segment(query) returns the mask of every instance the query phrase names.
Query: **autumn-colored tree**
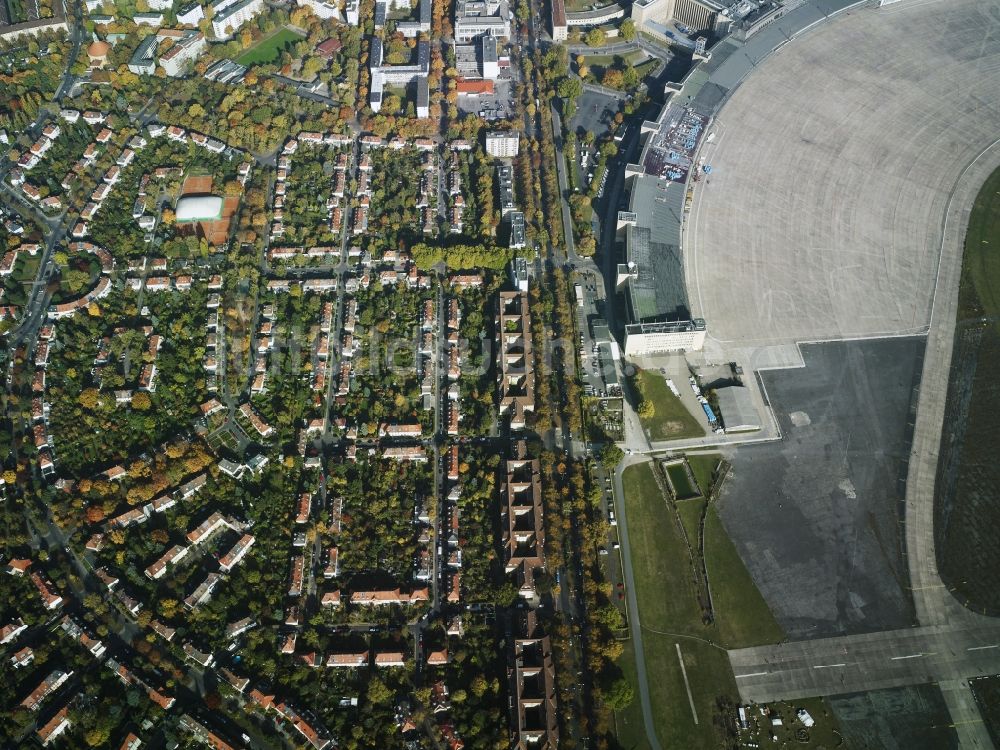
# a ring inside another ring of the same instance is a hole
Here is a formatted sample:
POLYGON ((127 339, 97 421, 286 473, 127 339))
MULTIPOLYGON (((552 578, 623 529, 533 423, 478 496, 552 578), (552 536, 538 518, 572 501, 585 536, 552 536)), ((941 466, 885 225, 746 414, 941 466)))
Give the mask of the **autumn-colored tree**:
POLYGON ((99 391, 95 388, 85 388, 80 394, 78 398, 80 405, 89 410, 92 410, 96 408, 99 402, 100 396, 99 391))
POLYGON ((132 408, 141 411, 145 411, 151 408, 151 400, 149 394, 143 391, 137 391, 132 395, 131 404, 132 408))

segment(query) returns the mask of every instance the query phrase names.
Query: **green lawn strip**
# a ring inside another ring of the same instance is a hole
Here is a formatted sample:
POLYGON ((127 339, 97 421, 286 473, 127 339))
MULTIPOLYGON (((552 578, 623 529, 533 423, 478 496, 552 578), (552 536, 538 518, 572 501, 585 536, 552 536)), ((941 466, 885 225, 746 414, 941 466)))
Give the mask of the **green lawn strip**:
MULTIPOLYGON (((636 689, 635 698, 629 706, 622 710, 615 712, 615 722, 617 742, 619 750, 649 750, 650 746, 647 739, 645 731, 640 698, 636 689)), ((632 641, 628 640, 624 644, 624 650, 617 663, 623 675, 635 689, 638 684, 635 657, 632 641)))
POLYGON ((248 50, 235 61, 242 65, 251 65, 272 62, 277 59, 286 45, 304 38, 290 29, 282 28, 270 36, 262 40, 248 50))
POLYGON ((994 530, 1000 521, 1000 506, 997 502, 1000 485, 1000 466, 996 463, 992 429, 1000 412, 1000 387, 995 374, 1000 361, 1000 168, 983 183, 970 214, 964 250, 954 351, 951 367, 946 423, 951 426, 943 444, 938 490, 950 508, 946 517, 939 509, 936 514, 940 522, 939 567, 945 582, 971 609, 1000 608, 996 573, 1000 550, 994 530), (979 323, 983 316, 993 325, 979 323))
POLYGON ((608 55, 594 54, 592 55, 584 55, 585 63, 588 67, 597 65, 602 66, 612 65, 617 57, 614 55, 608 55))
POLYGON ((636 377, 643 397, 648 399, 653 403, 654 413, 652 418, 642 420, 644 426, 649 432, 653 441, 672 439, 700 437, 705 436, 705 431, 696 418, 687 410, 682 401, 669 390, 663 376, 655 372, 639 370, 636 377))
POLYGON ((726 652, 697 639, 715 639, 715 628, 702 625, 683 541, 675 520, 662 498, 649 464, 628 467, 624 474, 625 501, 640 619, 642 624, 646 667, 658 738, 664 747, 715 748, 720 743, 712 719, 716 696, 722 694, 737 698, 726 652), (681 643, 699 721, 694 724, 676 651, 676 643, 681 643), (695 638, 687 638, 663 633, 687 634, 695 638))
POLYGON ((978 195, 969 219, 963 261, 963 270, 959 303, 958 320, 980 315, 991 316, 1000 316, 1000 168, 988 178, 978 195))
POLYGON ((645 62, 634 67, 639 76, 640 80, 653 72, 659 64, 659 61, 654 59, 645 62))
MULTIPOLYGON (((711 507, 706 520, 706 556, 715 604, 716 623, 708 627, 702 624, 680 529, 661 495, 649 463, 627 468, 623 477, 632 561, 654 719, 660 743, 665 747, 717 748, 721 741, 713 720, 718 698, 725 697, 738 704, 738 693, 726 651, 719 644, 735 647, 779 641, 783 635, 711 507), (676 644, 680 644, 699 724, 694 722, 677 655, 676 644)), ((703 500, 678 501, 678 512, 693 544, 697 543, 697 529, 703 500)), ((699 482, 712 472, 714 457, 698 457, 699 482)))
POLYGON ((734 648, 780 642, 784 636, 783 632, 742 561, 734 545, 726 533, 713 504, 708 508, 705 533, 705 556, 720 642, 734 648))
POLYGON ((702 637, 706 637, 706 628, 702 625, 686 553, 680 533, 672 514, 663 500, 649 464, 642 464, 627 468, 623 477, 625 496, 624 503, 627 516, 631 550, 632 564, 641 621, 648 627, 702 637))
POLYGON ((969 681, 988 733, 996 746, 1000 747, 1000 677, 994 676, 985 676, 969 681))
POLYGON ((682 500, 677 502, 678 513, 680 516, 689 540, 692 547, 696 549, 698 544, 698 534, 701 515, 705 502, 704 498, 691 498, 693 499, 682 500))
POLYGON ((688 454, 687 459, 700 490, 703 495, 707 496, 713 482, 713 475, 721 458, 719 454, 688 454))

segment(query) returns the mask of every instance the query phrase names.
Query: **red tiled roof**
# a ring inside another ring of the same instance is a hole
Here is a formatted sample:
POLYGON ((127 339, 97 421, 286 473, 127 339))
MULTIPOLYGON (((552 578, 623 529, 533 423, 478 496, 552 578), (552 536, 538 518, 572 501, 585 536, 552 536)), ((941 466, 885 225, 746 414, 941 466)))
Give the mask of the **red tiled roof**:
POLYGON ((456 90, 458 94, 489 95, 494 94, 494 82, 490 80, 473 80, 459 79, 456 86, 456 90))
POLYGON ((329 38, 316 46, 316 52, 325 57, 329 57, 340 50, 343 46, 339 39, 333 38, 329 38))

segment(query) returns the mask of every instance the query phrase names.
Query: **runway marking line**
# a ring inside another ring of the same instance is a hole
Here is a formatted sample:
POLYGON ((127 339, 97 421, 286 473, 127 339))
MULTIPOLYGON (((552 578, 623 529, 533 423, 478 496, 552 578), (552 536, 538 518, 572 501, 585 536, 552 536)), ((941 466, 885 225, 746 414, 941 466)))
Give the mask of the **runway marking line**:
POLYGON ((747 673, 748 674, 735 675, 736 679, 752 677, 765 675, 769 674, 768 672, 764 671, 765 672, 747 673))
POLYGON ((973 647, 968 647, 966 651, 973 651, 990 649, 994 649, 1000 647, 1000 644, 994 644, 990 645, 981 646, 973 647))
POLYGON ((903 656, 891 657, 891 660, 902 660, 915 658, 919 658, 925 655, 921 653, 917 653, 919 654, 914 654, 903 656))
POLYGON ((839 664, 819 665, 815 665, 811 667, 814 669, 834 668, 845 667, 847 663, 840 663, 839 664))

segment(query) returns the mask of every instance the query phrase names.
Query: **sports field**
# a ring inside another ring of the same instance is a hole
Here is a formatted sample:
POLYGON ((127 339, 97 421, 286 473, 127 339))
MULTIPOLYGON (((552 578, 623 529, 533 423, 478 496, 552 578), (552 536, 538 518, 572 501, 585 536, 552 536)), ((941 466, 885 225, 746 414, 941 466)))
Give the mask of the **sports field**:
POLYGON ((303 38, 300 34, 286 28, 282 28, 270 36, 262 40, 250 48, 235 61, 242 65, 249 66, 274 62, 278 59, 281 52, 287 47, 303 38))
MULTIPOLYGON (((226 196, 223 202, 222 214, 217 221, 202 221, 198 223, 202 232, 209 243, 220 247, 227 239, 231 219, 239 204, 239 196, 226 196)), ((189 175, 182 184, 181 195, 202 195, 211 193, 213 181, 211 175, 189 175)))

